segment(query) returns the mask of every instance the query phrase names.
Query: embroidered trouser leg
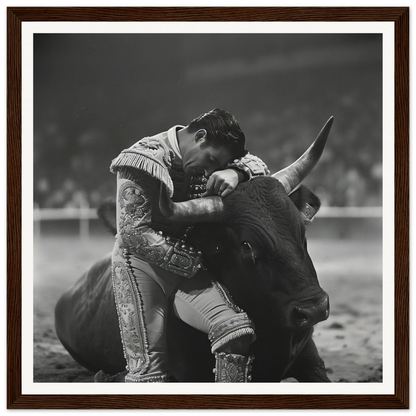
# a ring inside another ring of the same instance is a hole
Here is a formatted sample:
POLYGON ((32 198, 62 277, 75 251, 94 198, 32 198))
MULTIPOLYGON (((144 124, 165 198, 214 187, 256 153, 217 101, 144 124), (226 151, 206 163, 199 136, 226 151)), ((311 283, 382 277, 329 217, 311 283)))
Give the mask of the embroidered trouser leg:
POLYGON ((223 288, 213 282, 203 271, 190 279, 182 278, 130 256, 115 249, 113 256, 113 284, 121 333, 128 372, 125 381, 132 382, 168 381, 169 373, 168 355, 165 328, 168 309, 168 298, 175 292, 173 305, 176 313, 183 321, 207 334, 211 342, 212 352, 216 354, 223 351, 234 352, 234 346, 239 343, 247 346, 255 339, 254 328, 248 316, 235 306, 223 288))
POLYGON ((168 311, 168 298, 174 290, 180 278, 169 272, 156 274, 155 269, 146 262, 132 257, 113 253, 113 283, 121 334, 128 372, 125 379, 126 382, 152 382, 167 381, 169 377, 168 355, 166 341, 166 318, 168 311))
MULTIPOLYGON (((248 347, 255 339, 255 333, 253 324, 249 317, 240 309, 236 306, 224 288, 220 285, 213 282, 207 274, 202 271, 190 279, 183 279, 180 283, 174 297, 173 304, 174 311, 178 317, 191 326, 207 334, 211 343, 211 349, 213 353, 222 351, 233 352, 233 345, 237 345, 239 341, 247 347, 244 349, 248 351, 248 347)), ((239 350, 243 347, 239 346, 239 350)))

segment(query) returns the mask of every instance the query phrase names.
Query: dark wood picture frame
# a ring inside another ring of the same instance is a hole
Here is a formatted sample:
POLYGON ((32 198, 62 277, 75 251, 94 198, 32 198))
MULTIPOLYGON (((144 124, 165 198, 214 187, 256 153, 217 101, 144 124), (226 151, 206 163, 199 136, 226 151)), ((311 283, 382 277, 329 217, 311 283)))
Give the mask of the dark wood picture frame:
POLYGON ((7 11, 7 236, 7 353, 7 409, 138 409, 377 409, 409 409, 409 159, 409 7, 344 8, 336 7, 216 8, 170 8, 123 8, 78 8, 9 7, 7 11), (21 280, 22 242, 21 208, 22 174, 21 158, 22 144, 22 23, 31 21, 59 22, 76 21, 232 21, 262 22, 281 21, 291 22, 342 21, 357 22, 370 21, 394 23, 395 42, 395 102, 394 106, 395 146, 395 310, 395 363, 395 394, 387 395, 226 395, 66 395, 22 395, 22 284, 21 280))

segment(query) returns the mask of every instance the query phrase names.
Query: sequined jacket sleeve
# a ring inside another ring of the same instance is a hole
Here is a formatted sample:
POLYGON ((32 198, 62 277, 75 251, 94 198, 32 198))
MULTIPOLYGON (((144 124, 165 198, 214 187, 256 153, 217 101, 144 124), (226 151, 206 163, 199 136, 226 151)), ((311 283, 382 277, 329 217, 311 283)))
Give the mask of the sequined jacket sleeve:
POLYGON ((248 177, 248 181, 257 176, 267 175, 271 174, 266 164, 259 158, 249 153, 248 152, 245 156, 239 159, 236 159, 227 166, 227 168, 233 168, 244 172, 248 177))
POLYGON ((151 228, 152 212, 152 197, 154 197, 158 182, 143 172, 136 171, 133 179, 132 175, 120 169, 117 179, 117 212, 118 242, 121 249, 126 250, 131 254, 174 273, 190 278, 196 273, 201 266, 201 254, 181 241, 162 234, 151 228))

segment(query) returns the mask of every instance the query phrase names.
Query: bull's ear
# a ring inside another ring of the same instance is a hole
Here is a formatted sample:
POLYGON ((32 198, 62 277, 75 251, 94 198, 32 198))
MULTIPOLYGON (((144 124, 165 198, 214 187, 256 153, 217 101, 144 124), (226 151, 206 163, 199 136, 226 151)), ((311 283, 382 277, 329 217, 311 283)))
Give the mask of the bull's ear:
POLYGON ((302 185, 290 195, 290 199, 294 202, 295 205, 302 215, 305 222, 311 222, 318 211, 321 205, 320 199, 309 189, 306 186, 302 185))
POLYGON ((304 206, 300 211, 302 215, 304 222, 307 222, 305 223, 311 222, 318 211, 317 209, 316 209, 308 203, 306 202, 304 206))

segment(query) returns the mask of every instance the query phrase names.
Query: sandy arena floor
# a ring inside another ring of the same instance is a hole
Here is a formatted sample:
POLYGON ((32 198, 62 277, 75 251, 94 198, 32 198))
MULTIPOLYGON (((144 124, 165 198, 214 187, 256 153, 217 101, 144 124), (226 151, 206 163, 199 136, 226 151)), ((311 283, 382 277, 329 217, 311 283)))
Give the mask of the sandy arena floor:
MULTIPOLYGON (((329 378, 334 382, 382 382, 382 275, 381 242, 345 240, 315 240, 309 241, 308 247, 318 273, 321 285, 330 295, 331 313, 328 320, 317 325, 314 336, 319 351, 327 367, 329 378)), ((48 236, 43 237, 35 243, 34 334, 34 382, 93 382, 93 374, 76 363, 61 345, 55 334, 53 312, 55 303, 63 291, 79 278, 83 272, 105 253, 111 250, 112 236, 94 237, 83 243, 75 236, 65 238, 48 236)))

